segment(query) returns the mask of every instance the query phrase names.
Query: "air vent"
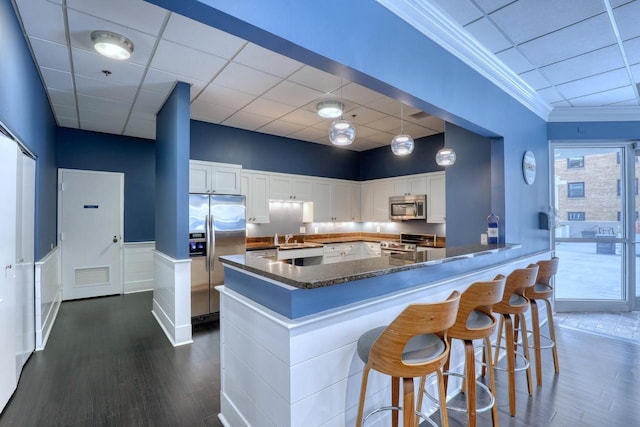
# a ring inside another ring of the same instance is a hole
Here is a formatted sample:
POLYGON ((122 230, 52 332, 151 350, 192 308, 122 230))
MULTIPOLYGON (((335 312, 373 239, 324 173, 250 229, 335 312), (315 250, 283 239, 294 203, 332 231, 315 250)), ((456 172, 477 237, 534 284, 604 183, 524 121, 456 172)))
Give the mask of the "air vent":
POLYGON ((109 272, 109 268, 107 265, 106 267, 86 268, 75 269, 75 279, 74 286, 78 287, 91 286, 104 285, 110 283, 109 272))
POLYGON ((421 111, 410 115, 409 116, 417 120, 420 120, 428 118, 430 116, 426 113, 421 111))

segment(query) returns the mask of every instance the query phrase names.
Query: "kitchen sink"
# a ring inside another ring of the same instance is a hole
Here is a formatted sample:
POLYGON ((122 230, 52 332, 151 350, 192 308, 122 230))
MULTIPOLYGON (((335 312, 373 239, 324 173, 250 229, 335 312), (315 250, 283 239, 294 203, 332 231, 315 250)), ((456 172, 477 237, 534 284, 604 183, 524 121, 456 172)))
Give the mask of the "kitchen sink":
POLYGON ((320 248, 324 246, 322 244, 307 242, 301 242, 299 243, 294 243, 280 244, 277 249, 284 250, 291 249, 312 248, 320 248))

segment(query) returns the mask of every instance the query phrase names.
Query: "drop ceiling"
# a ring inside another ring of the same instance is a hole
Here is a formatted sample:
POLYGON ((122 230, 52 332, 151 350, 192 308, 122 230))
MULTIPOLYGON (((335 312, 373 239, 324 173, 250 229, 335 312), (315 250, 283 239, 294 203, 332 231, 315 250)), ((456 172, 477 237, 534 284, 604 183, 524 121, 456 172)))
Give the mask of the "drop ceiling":
MULTIPOLYGON (((241 39, 140 0, 16 0, 14 4, 47 92, 58 126, 155 139, 155 117, 177 80, 191 84, 191 119, 328 145, 328 121, 315 113, 316 103, 327 99, 341 99, 345 105, 345 117, 354 122, 358 133, 356 140, 348 149, 360 151, 389 145, 392 137, 400 132, 401 103, 362 86, 267 50, 241 39), (114 31, 131 39, 136 46, 128 61, 114 61, 98 55, 90 44, 90 32, 97 29, 114 31)), ((454 26, 467 34, 513 73, 515 79, 530 88, 542 103, 556 110, 586 107, 638 107, 639 99, 636 83, 640 75, 640 4, 636 1, 614 0, 583 0, 576 2, 544 0, 414 0, 414 4, 426 4, 444 14, 447 25, 454 26)), ((404 132, 417 138, 444 132, 444 121, 404 105, 404 132)))

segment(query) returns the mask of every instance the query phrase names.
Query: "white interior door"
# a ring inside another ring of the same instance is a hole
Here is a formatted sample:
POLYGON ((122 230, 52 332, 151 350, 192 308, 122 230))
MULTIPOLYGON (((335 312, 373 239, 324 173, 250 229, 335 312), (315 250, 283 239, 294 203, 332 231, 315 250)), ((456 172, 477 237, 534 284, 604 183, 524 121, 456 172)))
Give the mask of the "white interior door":
POLYGON ((16 373, 15 368, 16 356, 15 345, 16 341, 15 324, 16 305, 15 307, 15 271, 16 249, 17 162, 19 151, 16 143, 1 135, 0 136, 0 201, 0 263, 0 411, 3 409, 16 387, 16 373))
POLYGON ((18 159, 18 177, 17 194, 18 198, 17 229, 16 266, 16 370, 16 378, 19 378, 22 368, 35 348, 35 298, 34 267, 35 179, 35 160, 23 154, 18 159))
POLYGON ((121 294, 123 289, 122 278, 122 247, 124 191, 124 176, 120 173, 73 170, 60 170, 58 178, 59 184, 59 244, 61 249, 63 300, 121 294))

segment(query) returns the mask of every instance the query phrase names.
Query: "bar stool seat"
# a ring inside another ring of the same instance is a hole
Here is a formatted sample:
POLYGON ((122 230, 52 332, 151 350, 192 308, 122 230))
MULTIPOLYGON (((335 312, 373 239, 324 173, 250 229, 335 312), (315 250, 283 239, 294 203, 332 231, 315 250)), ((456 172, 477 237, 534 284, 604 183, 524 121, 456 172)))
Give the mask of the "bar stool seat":
POLYGON ((529 349, 528 339, 526 331, 526 320, 524 315, 530 306, 529 300, 525 295, 525 290, 534 286, 539 268, 537 264, 530 264, 527 268, 517 269, 508 275, 502 301, 494 305, 494 312, 500 315, 496 345, 497 349, 494 356, 494 369, 507 370, 509 394, 509 405, 511 417, 516 415, 515 372, 525 370, 529 395, 533 395, 529 349), (523 353, 517 352, 518 338, 518 324, 522 324, 522 331, 523 353), (498 366, 498 359, 501 349, 505 349, 506 369, 498 366), (524 361, 524 366, 516 369, 516 357, 521 357, 524 361), (501 347, 503 329, 506 343, 505 347, 501 347))
POLYGON ((527 288, 524 294, 530 301, 532 312, 532 332, 534 344, 531 347, 534 351, 536 370, 536 380, 538 386, 542 386, 542 370, 541 349, 551 349, 553 358, 555 373, 559 372, 559 365, 556 345, 555 332, 551 302, 553 295, 553 287, 550 285, 557 272, 560 258, 554 257, 549 260, 543 260, 536 263, 539 267, 535 285, 531 288, 527 288), (549 334, 548 336, 541 334, 540 327, 539 315, 537 303, 540 299, 544 302, 546 309, 549 334), (544 345, 541 343, 543 338, 548 344, 544 345))
MULTIPOLYGON (((454 373, 449 371, 450 358, 448 358, 444 368, 445 385, 448 385, 449 376, 461 377, 463 381, 462 390, 466 398, 466 408, 457 408, 450 405, 449 409, 468 413, 468 426, 475 427, 477 423, 477 413, 491 409, 494 427, 498 426, 498 414, 495 402, 495 383, 492 366, 491 344, 490 339, 496 328, 497 321, 492 314, 492 306, 502 300, 506 280, 504 276, 498 275, 493 281, 479 282, 472 283, 462 294, 460 298, 460 305, 454 325, 447 330, 447 341, 451 347, 453 338, 463 341, 465 352, 465 374, 454 373), (488 367, 489 377, 489 388, 476 380, 476 361, 473 340, 483 340, 484 358, 488 367), (490 404, 478 409, 477 398, 478 388, 489 394, 490 404)), ((448 408, 442 406, 442 398, 437 402, 433 396, 425 392, 425 380, 423 379, 420 386, 420 393, 418 403, 420 409, 423 394, 440 405, 443 412, 448 408)))
MULTIPOLYGON (((362 382, 356 425, 360 427, 372 415, 381 411, 392 410, 392 426, 398 427, 398 411, 403 411, 403 427, 416 427, 420 416, 434 425, 432 421, 415 410, 414 379, 436 372, 439 378, 441 399, 446 397, 442 375, 442 369, 448 357, 450 346, 446 339, 446 331, 455 321, 460 299, 460 293, 455 291, 443 302, 408 305, 388 326, 377 327, 362 334, 357 343, 357 354, 364 363, 362 382), (372 410, 363 420, 365 398, 369 373, 371 369, 390 376, 392 380, 391 393, 391 405, 372 410), (403 395, 402 408, 399 404, 400 380, 401 378, 403 395)), ((445 410, 441 415, 442 426, 448 426, 448 418, 445 410)))

